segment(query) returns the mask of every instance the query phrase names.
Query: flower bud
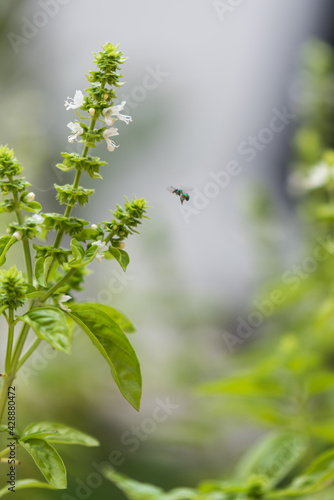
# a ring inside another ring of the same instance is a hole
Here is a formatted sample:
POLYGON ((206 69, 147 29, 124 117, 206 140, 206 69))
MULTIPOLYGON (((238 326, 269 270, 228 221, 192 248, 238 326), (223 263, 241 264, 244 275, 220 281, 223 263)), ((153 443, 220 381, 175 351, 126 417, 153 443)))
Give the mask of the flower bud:
POLYGON ((124 249, 126 245, 125 244, 124 242, 119 242, 118 244, 118 248, 123 249, 124 249))
POLYGON ((31 192, 29 192, 26 198, 28 203, 29 203, 35 200, 35 193, 31 192))
POLYGON ((13 234, 13 235, 17 240, 21 240, 23 236, 21 232, 22 231, 15 231, 13 234))
POLYGON ((94 108, 90 108, 89 110, 89 114, 92 116, 96 115, 95 114, 95 109, 94 108))
POLYGON ((5 306, 10 308, 15 309, 23 305, 27 300, 26 296, 27 286, 24 280, 21 271, 20 273, 14 265, 12 268, 7 271, 0 271, 0 306, 5 306))
POLYGON ((95 224, 91 224, 90 228, 91 226, 91 229, 97 229, 98 226, 95 224))
POLYGON ((103 95, 104 100, 107 100, 109 96, 108 94, 104 94, 104 97, 103 95))

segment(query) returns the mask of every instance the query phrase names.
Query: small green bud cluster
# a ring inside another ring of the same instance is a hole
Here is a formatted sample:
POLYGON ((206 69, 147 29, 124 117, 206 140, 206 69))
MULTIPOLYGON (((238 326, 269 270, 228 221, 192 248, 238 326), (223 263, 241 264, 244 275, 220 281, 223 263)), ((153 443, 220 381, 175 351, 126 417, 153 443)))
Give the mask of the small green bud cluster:
POLYGON ((0 146, 0 191, 2 195, 2 200, 0 204, 0 212, 11 212, 21 210, 38 213, 42 208, 40 204, 34 201, 35 195, 27 190, 30 185, 30 183, 26 181, 24 177, 18 177, 24 168, 21 165, 14 156, 14 151, 6 146, 0 146))
POLYGON ((109 233, 106 241, 111 242, 114 247, 123 247, 119 244, 130 234, 139 233, 134 229, 141 223, 143 218, 147 218, 145 214, 148 207, 145 199, 138 199, 136 198, 130 201, 126 198, 126 202, 123 209, 120 205, 117 205, 117 209, 112 212, 114 218, 109 222, 103 222, 106 232, 109 233))
POLYGON ((0 307, 5 306, 12 309, 16 309, 24 304, 27 300, 26 294, 28 285, 23 278, 22 273, 17 270, 16 266, 14 266, 7 271, 1 270, 0 273, 0 307))

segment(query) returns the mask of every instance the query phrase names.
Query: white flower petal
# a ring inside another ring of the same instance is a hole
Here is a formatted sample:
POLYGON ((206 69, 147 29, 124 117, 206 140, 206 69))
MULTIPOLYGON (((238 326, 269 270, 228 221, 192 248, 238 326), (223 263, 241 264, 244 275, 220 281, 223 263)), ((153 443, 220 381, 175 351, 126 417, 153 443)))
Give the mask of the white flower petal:
POLYGON ((67 99, 69 100, 65 101, 66 110, 73 109, 75 109, 82 106, 84 102, 84 97, 83 93, 79 90, 77 90, 73 99, 69 97, 67 99))
POLYGON ((83 133, 83 129, 79 123, 75 122, 69 122, 67 125, 67 127, 74 133, 68 136, 68 142, 73 143, 73 141, 77 139, 78 135, 80 135, 83 133))
POLYGON ((115 142, 108 138, 115 135, 119 135, 118 130, 118 129, 113 127, 108 129, 107 129, 103 132, 103 136, 107 143, 107 147, 110 152, 114 151, 115 148, 120 147, 114 143, 115 142))
POLYGON ((121 104, 117 105, 104 109, 102 114, 105 118, 105 121, 108 126, 110 126, 114 123, 115 119, 111 117, 113 117, 114 116, 120 120, 125 122, 127 124, 132 121, 132 120, 131 116, 121 114, 120 111, 123 110, 126 103, 126 101, 122 101, 121 104))

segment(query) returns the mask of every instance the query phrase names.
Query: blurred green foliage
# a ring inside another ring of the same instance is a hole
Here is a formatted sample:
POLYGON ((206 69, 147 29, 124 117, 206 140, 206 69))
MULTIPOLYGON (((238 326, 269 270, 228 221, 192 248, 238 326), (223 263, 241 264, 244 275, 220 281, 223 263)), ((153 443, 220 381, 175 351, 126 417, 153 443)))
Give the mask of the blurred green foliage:
MULTIPOLYGON (((256 310, 250 309, 235 333, 226 334, 225 339, 230 351, 235 357, 232 371, 227 365, 222 378, 202 383, 197 390, 198 395, 205 398, 205 408, 221 418, 224 425, 233 419, 241 426, 252 424, 263 429, 261 437, 246 452, 233 472, 227 475, 222 471, 223 476, 227 479, 203 482, 196 489, 180 488, 165 492, 159 488, 136 482, 109 468, 104 469, 105 475, 121 489, 130 500, 186 500, 197 499, 228 500, 281 498, 324 499, 332 498, 334 493, 334 353, 334 303, 332 294, 334 278, 334 243, 333 239, 334 205, 333 189, 334 183, 334 134, 333 83, 334 55, 332 49, 323 42, 314 39, 303 48, 299 78, 303 83, 303 91, 297 106, 300 123, 293 140, 295 155, 293 160, 291 182, 292 192, 298 195, 299 212, 307 231, 304 255, 298 264, 292 266, 267 286, 267 290, 253 302, 257 304, 256 310)), ((262 196, 254 208, 262 218, 276 217, 262 196)))

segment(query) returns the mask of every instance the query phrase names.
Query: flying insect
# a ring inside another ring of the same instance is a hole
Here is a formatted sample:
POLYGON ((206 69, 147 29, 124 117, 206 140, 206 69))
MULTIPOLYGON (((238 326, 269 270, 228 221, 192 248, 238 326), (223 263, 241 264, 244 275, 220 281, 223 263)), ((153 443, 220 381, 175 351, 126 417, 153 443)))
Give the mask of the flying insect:
POLYGON ((189 201, 190 197, 188 193, 181 189, 179 189, 175 188, 171 186, 167 188, 170 192, 179 196, 182 205, 185 200, 188 201, 189 201))

